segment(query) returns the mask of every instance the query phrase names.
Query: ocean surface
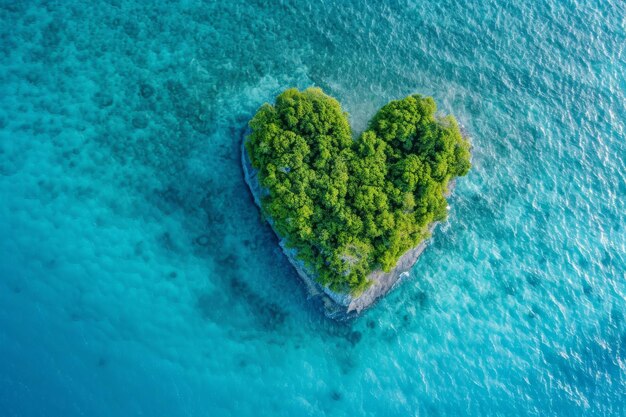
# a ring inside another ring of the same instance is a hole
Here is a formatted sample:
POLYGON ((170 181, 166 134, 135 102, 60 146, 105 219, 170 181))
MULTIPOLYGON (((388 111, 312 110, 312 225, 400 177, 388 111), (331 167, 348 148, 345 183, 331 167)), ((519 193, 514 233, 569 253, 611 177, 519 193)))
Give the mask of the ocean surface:
POLYGON ((0 416, 91 416, 626 416, 626 6, 622 0, 344 1, 34 1, 0 0, 0 416), (318 86, 341 101, 357 133, 382 104, 415 92, 434 96, 442 112, 457 115, 473 141, 473 170, 457 183, 449 216, 404 283, 356 320, 340 324, 324 317, 277 246, 276 238, 261 218, 244 183, 239 158, 241 133, 258 106, 290 87, 318 86))

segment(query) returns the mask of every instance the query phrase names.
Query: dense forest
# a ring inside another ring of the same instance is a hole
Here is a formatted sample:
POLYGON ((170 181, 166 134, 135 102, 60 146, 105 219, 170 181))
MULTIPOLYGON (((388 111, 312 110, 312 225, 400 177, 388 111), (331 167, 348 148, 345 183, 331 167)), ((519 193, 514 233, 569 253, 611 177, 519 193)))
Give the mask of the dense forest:
POLYGON ((458 124, 453 116, 437 117, 434 99, 416 94, 387 104, 372 118, 367 129, 357 138, 353 138, 347 115, 336 100, 316 88, 303 90, 289 89, 278 96, 274 105, 264 104, 250 122, 251 132, 246 142, 246 148, 252 164, 259 172, 259 181, 269 192, 262 202, 263 213, 271 219, 276 232, 285 239, 288 245, 296 249, 300 258, 317 273, 317 281, 335 291, 358 295, 370 284, 366 275, 378 268, 388 271, 394 267, 400 256, 429 236, 429 224, 444 220, 447 215, 446 192, 450 179, 467 174, 470 167, 470 145, 460 132, 458 124))

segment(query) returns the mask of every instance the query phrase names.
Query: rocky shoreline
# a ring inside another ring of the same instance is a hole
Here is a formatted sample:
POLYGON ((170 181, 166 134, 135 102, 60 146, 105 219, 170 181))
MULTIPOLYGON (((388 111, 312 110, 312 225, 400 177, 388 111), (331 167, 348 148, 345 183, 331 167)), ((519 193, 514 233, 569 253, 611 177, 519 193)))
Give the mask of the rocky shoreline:
MULTIPOLYGON (((296 250, 287 248, 285 239, 278 235, 272 227, 278 238, 281 249, 305 284, 310 297, 320 301, 326 316, 336 319, 343 320, 355 317, 370 306, 400 283, 406 276, 428 244, 431 239, 426 239, 416 247, 411 249, 399 258, 396 267, 389 272, 378 270, 374 271, 368 275, 368 279, 372 280, 373 284, 358 297, 353 297, 348 294, 337 293, 324 286, 318 284, 314 278, 315 273, 307 269, 303 262, 298 259, 296 250)), ((258 179, 258 171, 252 167, 245 146, 248 130, 242 134, 241 143, 241 160, 245 180, 258 207, 261 208, 261 198, 268 192, 260 186, 258 179)), ((430 233, 434 231, 437 223, 433 223, 429 227, 430 233)), ((267 219, 271 226, 271 219, 267 219)), ((452 182, 450 189, 454 186, 452 182)))

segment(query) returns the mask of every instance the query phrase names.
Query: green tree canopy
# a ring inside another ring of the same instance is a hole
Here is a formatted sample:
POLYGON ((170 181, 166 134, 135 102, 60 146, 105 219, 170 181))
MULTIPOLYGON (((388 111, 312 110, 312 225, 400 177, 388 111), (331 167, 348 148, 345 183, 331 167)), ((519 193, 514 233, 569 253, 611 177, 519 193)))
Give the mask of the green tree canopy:
POLYGON ((347 117, 336 100, 326 95, 318 87, 303 90, 289 89, 278 96, 275 105, 264 104, 249 123, 252 131, 245 144, 252 164, 259 172, 259 183, 269 191, 262 203, 263 210, 277 232, 308 266, 317 272, 319 282, 335 291, 358 294, 369 286, 367 275, 378 267, 388 271, 394 267, 400 256, 429 236, 428 226, 433 222, 445 220, 447 213, 446 193, 450 179, 467 174, 470 167, 469 143, 461 134, 456 120, 452 116, 436 117, 436 106, 433 98, 414 95, 388 103, 372 118, 366 130, 354 141, 347 117))

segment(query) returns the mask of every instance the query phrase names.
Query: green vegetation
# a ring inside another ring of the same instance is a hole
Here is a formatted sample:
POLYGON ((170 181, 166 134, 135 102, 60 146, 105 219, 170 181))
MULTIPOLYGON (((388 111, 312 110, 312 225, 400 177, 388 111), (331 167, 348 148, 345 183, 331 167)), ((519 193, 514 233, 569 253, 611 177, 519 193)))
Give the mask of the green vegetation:
POLYGON ((319 282, 338 292, 360 293, 369 286, 367 275, 377 267, 387 271, 394 267, 400 256, 429 236, 428 226, 433 222, 444 220, 447 215, 447 202, 444 196, 451 178, 465 175, 470 167, 469 143, 462 137, 456 120, 451 116, 440 118, 435 116, 436 106, 432 98, 415 95, 385 105, 371 120, 367 130, 354 141, 347 117, 337 101, 314 87, 301 92, 295 89, 287 90, 277 97, 275 105, 264 104, 250 122, 252 131, 245 145, 254 169, 258 169, 261 185, 270 191, 262 203, 264 214, 270 218, 277 233, 286 239, 288 246, 297 249, 299 257, 318 274, 319 282))

